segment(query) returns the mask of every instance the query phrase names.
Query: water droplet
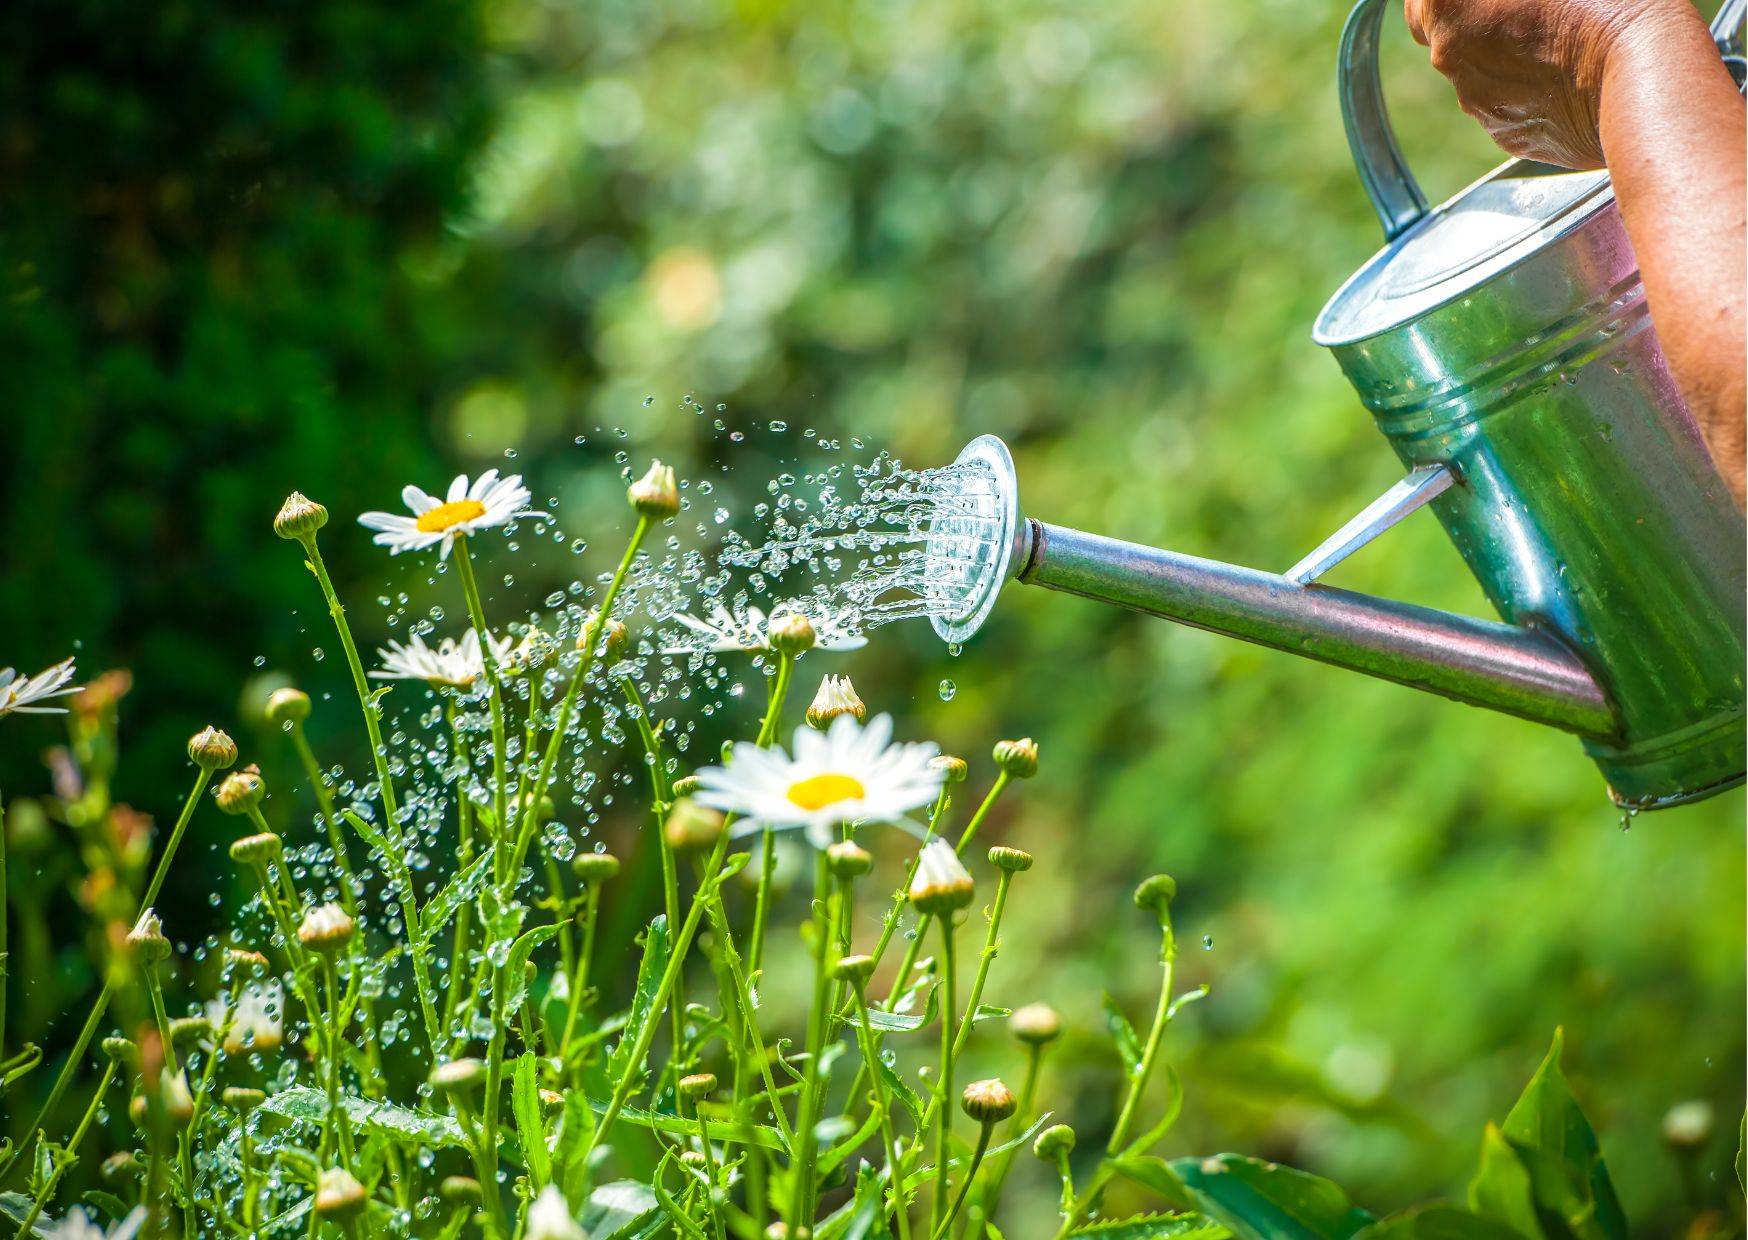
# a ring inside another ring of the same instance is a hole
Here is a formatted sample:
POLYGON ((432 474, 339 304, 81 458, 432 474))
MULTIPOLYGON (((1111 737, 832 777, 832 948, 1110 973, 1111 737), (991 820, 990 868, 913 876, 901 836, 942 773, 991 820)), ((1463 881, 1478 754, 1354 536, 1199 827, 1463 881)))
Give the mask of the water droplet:
POLYGON ((956 683, 951 678, 944 678, 939 682, 938 689, 939 698, 943 701, 951 701, 957 693, 956 683))

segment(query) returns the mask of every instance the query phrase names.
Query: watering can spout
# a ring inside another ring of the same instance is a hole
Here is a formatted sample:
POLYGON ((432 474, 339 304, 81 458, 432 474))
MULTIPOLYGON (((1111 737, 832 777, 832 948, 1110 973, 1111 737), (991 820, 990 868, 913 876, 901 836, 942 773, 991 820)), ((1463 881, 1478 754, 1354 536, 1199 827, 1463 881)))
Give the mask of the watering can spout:
POLYGON ((1000 439, 983 435, 958 457, 957 504, 931 528, 930 555, 935 628, 949 642, 963 641, 982 625, 1007 579, 1094 599, 1261 644, 1596 738, 1612 737, 1618 725, 1606 693, 1578 658, 1549 632, 1468 617, 1302 582, 1304 575, 1284 576, 1084 533, 1020 516, 1012 459, 1000 439))

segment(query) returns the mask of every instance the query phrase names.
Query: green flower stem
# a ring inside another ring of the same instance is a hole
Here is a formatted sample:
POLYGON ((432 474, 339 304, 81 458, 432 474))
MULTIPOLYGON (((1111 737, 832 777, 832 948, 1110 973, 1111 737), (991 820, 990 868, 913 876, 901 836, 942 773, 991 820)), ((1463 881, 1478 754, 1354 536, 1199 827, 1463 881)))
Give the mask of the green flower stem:
POLYGON ((599 652, 600 640, 620 590, 644 538, 651 527, 651 519, 640 513, 625 551, 595 613, 587 623, 579 640, 579 657, 550 735, 528 803, 522 810, 521 823, 503 882, 513 883, 533 834, 533 806, 551 785, 553 774, 582 685, 599 652))
MULTIPOLYGON (((450 982, 445 1000, 442 1027, 446 1032, 453 1026, 464 989, 460 983, 459 972, 464 968, 471 934, 472 902, 464 902, 457 911, 449 968, 450 982)), ((473 821, 472 804, 464 788, 457 784, 458 867, 464 870, 473 860, 473 821)), ((458 714, 452 700, 445 703, 445 715, 450 728, 458 766, 464 770, 470 769, 470 753, 466 738, 459 725, 458 714)))
POLYGON ((354 1163, 354 1154, 346 1118, 340 1102, 341 1056, 339 1052, 343 1030, 341 1023, 343 1019, 338 992, 338 984, 334 962, 323 954, 320 959, 326 997, 327 1040, 326 1089, 329 1107, 322 1143, 322 1157, 326 1158, 329 1150, 337 1146, 345 1166, 350 1169, 354 1163))
POLYGON ((1162 979, 1159 1000, 1140 1063, 1128 1087, 1123 1105, 1106 1147, 1107 1156, 1100 1164, 1086 1190, 1071 1203, 1057 1236, 1057 1240, 1067 1236, 1079 1218, 1095 1205, 1114 1173, 1112 1160, 1121 1153, 1128 1139, 1146 1085, 1154 1069, 1164 1032, 1171 1019, 1171 997, 1175 971, 1176 949, 1175 936, 1169 922, 1162 926, 1162 942, 1160 956, 1162 979))
MULTIPOLYGON (((693 938, 708 901, 709 892, 720 884, 720 867, 727 850, 729 836, 725 829, 705 866, 706 887, 695 896, 684 923, 676 936, 668 965, 658 986, 654 1007, 662 1009, 670 1002, 693 938)), ((592 1133, 582 1155, 585 1164, 618 1117, 629 1098, 647 1055, 659 1023, 653 1014, 640 1030, 627 1058, 627 1069, 615 1086, 608 1106, 592 1133)))
POLYGON ((488 700, 493 742, 493 778, 492 797, 494 824, 501 839, 507 837, 506 799, 508 788, 506 769, 508 760, 505 715, 500 674, 472 564, 468 537, 460 535, 454 539, 455 559, 473 628, 477 632, 488 689, 488 700))
POLYGON ((977 1142, 963 1181, 950 1209, 933 1235, 932 1240, 940 1240, 947 1235, 961 1210, 972 1186, 978 1169, 988 1148, 994 1124, 990 1121, 981 1123, 977 1142))
MULTIPOLYGON (((210 1094, 222 1045, 233 1027, 243 985, 243 980, 239 973, 230 984, 223 1023, 214 1030, 212 1048, 205 1058, 199 1078, 192 1089, 192 1111, 181 1145, 181 1168, 185 1194, 192 1203, 197 1197, 194 1161, 194 1145, 210 1094)), ((191 1226, 193 1220, 185 1214, 185 1224, 191 1226)), ((221 1213, 218 1203, 214 1202, 215 1213, 221 1213)))
POLYGON ((576 1024, 583 1002, 583 996, 588 986, 591 964, 595 946, 601 890, 599 884, 590 883, 585 888, 582 943, 569 978, 569 994, 565 1024, 560 1042, 560 1062, 567 1070, 570 1065, 572 1041, 576 1024))
POLYGON ((941 1012, 941 1036, 939 1081, 936 1093, 936 1182, 931 1214, 933 1227, 939 1228, 946 1208, 950 1189, 949 1154, 951 1105, 942 1105, 951 1097, 953 1085, 953 1014, 955 1010, 954 985, 954 925, 950 915, 939 919, 942 941, 942 963, 941 984, 944 990, 941 1012))
POLYGON ((1057 1151, 1056 1160, 1061 1186, 1060 1210, 1066 1218, 1075 1212, 1075 1197, 1071 1159, 1068 1150, 1057 1151))
POLYGON ((792 1236, 800 1227, 811 1227, 815 1189, 815 1129, 822 1101, 819 1062, 825 1041, 830 999, 830 973, 835 923, 831 895, 831 879, 826 854, 823 850, 816 854, 813 983, 806 1042, 807 1056, 796 1129, 795 1188, 791 1196, 789 1226, 792 1236))
POLYGON ((292 741, 317 800, 329 838, 332 851, 343 877, 341 885, 341 903, 349 914, 356 914, 356 889, 358 882, 351 861, 330 786, 320 768, 301 723, 293 721, 290 731, 292 741))
MULTIPOLYGON (((761 838, 760 868, 757 883, 754 912, 747 957, 749 975, 757 975, 761 968, 775 872, 775 843, 773 833, 766 829, 761 838)), ((783 711, 793 674, 794 656, 784 652, 778 652, 778 663, 767 705, 755 742, 760 749, 769 749, 780 731, 783 711)))
POLYGON ((7 874, 5 811, 4 795, 0 792, 0 1062, 4 1062, 6 1042, 5 1032, 7 1012, 7 984, 10 971, 8 952, 8 923, 10 912, 9 888, 7 874))
POLYGON ((117 1063, 112 1059, 107 1062, 99 1084, 81 1120, 66 1147, 69 1157, 58 1161, 47 1179, 32 1201, 16 1235, 20 1237, 28 1237, 34 1234, 33 1226, 47 1202, 51 1200, 62 1177, 73 1164, 72 1155, 82 1143, 98 1111, 104 1095, 113 1079, 117 1063))
MULTIPOLYGON (((106 979, 68 1056, 48 1096, 31 1121, 25 1136, 0 1168, 0 1183, 21 1160, 41 1131, 42 1123, 58 1106, 102 1019, 113 993, 113 981, 106 979)), ((155 902, 200 798, 211 778, 211 772, 200 769, 135 915, 135 922, 155 902)))
POLYGON ((143 970, 156 1025, 163 1047, 163 1053, 172 1075, 180 1070, 163 1001, 161 986, 155 963, 147 963, 143 970))
POLYGON ((857 1019, 857 1036, 880 1115, 880 1125, 891 1175, 889 1186, 890 1208, 895 1216, 898 1240, 909 1240, 908 1210, 900 1184, 901 1162, 895 1133, 891 1120, 891 1102, 882 1077, 869 1066, 876 1062, 879 1052, 869 1020, 865 983, 859 980, 852 983, 852 999, 857 1019))
POLYGON ((727 1240, 721 1211, 716 1200, 716 1191, 718 1183, 717 1167, 712 1144, 700 1104, 694 1102, 694 1116, 698 1124, 698 1140, 704 1158, 706 1184, 705 1201, 716 1240, 727 1240))
POLYGON ((999 874, 997 891, 990 914, 988 931, 971 989, 966 1001, 965 1012, 953 1049, 955 1057, 962 1053, 968 1040, 991 966, 999 950, 999 929, 1013 876, 1013 871, 1003 870, 999 874))
MULTIPOLYGON (((788 1149, 794 1149, 795 1135, 789 1126, 771 1068, 770 1059, 751 997, 749 981, 730 933, 730 926, 719 888, 712 892, 709 912, 714 926, 722 940, 722 958, 731 980, 734 998, 746 1035, 751 1038, 754 1053, 774 1120, 788 1149)), ((743 1056, 736 1050, 737 1076, 743 1056)))
POLYGON ((509 1235, 508 1224, 503 1212, 501 1197, 496 1177, 496 1158, 488 1153, 485 1138, 480 1125, 476 1123, 470 1107, 458 1095, 452 1098, 452 1109, 460 1127, 482 1191, 482 1205, 486 1213, 485 1234, 494 1240, 509 1235))
MULTIPOLYGON (((391 839, 397 838, 401 827, 387 748, 381 733, 380 714, 372 695, 341 603, 323 562, 314 533, 301 540, 310 568, 321 586, 350 670, 363 715, 385 814, 385 824, 391 839)), ((408 928, 415 981, 429 1049, 435 1057, 439 1043, 433 993, 426 948, 416 931, 419 924, 416 897, 410 874, 404 874, 400 892, 404 922, 408 928)), ((405 870, 405 858, 384 858, 389 865, 405 870)))
POLYGON ((955 847, 958 855, 962 857, 969 846, 997 800, 1014 778, 1006 771, 1000 771, 987 794, 966 825, 955 847))

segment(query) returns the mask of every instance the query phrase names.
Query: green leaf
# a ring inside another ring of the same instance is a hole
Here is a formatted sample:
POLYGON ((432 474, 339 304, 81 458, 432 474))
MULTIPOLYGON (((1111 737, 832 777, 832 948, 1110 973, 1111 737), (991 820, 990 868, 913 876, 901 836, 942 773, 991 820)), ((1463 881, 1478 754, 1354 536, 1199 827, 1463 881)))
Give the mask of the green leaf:
POLYGON ((534 1052, 526 1052, 519 1057, 514 1071, 512 1095, 512 1107, 534 1192, 538 1193, 551 1177, 551 1161, 538 1091, 538 1062, 534 1052))
POLYGON ((1157 1157, 1141 1155, 1114 1158, 1109 1165, 1120 1175, 1160 1195, 1167 1204, 1179 1209, 1191 1209, 1194 1199, 1168 1163, 1157 1157))
POLYGON ((1625 1216, 1606 1169, 1595 1133, 1574 1097, 1560 1067, 1564 1031, 1556 1030, 1550 1049, 1499 1130, 1519 1153, 1534 1151, 1521 1160, 1530 1172, 1539 1213, 1558 1212, 1574 1234, 1592 1240, 1625 1240, 1628 1230, 1625 1216))
POLYGON ((456 875, 426 903, 420 911, 417 932, 413 937, 415 942, 422 946, 429 945, 458 910, 477 894, 489 874, 495 851, 488 847, 482 854, 456 875))
MULTIPOLYGON (((770 1149, 787 1152, 787 1147, 777 1129, 764 1125, 747 1125, 731 1121, 705 1119, 705 1128, 708 1135, 717 1141, 757 1145, 770 1149)), ((627 1123, 678 1136, 694 1136, 698 1130, 698 1121, 664 1113, 647 1111, 627 1106, 620 1111, 617 1122, 627 1123)), ((590 1099, 589 1106, 596 1115, 605 1115, 607 1102, 590 1099)))
POLYGON ((1012 1009, 993 1005, 980 1003, 971 1015, 970 1021, 972 1025, 992 1020, 1004 1020, 1012 1015, 1012 1009))
POLYGON ((631 1180, 621 1180, 602 1185, 591 1193, 582 1213, 581 1226, 591 1240, 615 1240, 630 1233, 632 1229, 657 1210, 660 1203, 650 1186, 631 1180))
POLYGON ((1740 1191, 1748 1196, 1748 1110, 1745 1110, 1738 1131, 1738 1149, 1735 1157, 1734 1168, 1740 1191))
MULTIPOLYGON (((938 1013, 939 986, 928 989, 923 1013, 917 1014, 873 1008, 867 1010, 867 1027, 877 1032, 886 1033, 913 1032, 932 1024, 938 1013)), ((850 1026, 860 1028, 862 1023, 857 1014, 851 1011, 841 1018, 850 1026)))
MULTIPOLYGON (((0 1214, 4 1214, 13 1224, 21 1224, 31 1211, 32 1199, 24 1194, 16 1192, 0 1192, 0 1214)), ((49 1229, 49 1221, 39 1214, 30 1229, 29 1234, 33 1236, 48 1236, 52 1234, 49 1229)))
POLYGON ((512 946, 503 967, 504 980, 503 992, 494 1006, 502 1019, 509 1019, 520 1007, 526 995, 528 984, 526 966, 534 949, 542 943, 558 934, 561 928, 558 924, 538 925, 520 935, 512 946))
POLYGON ((1076 1228, 1068 1234, 1073 1237, 1091 1237, 1097 1240, 1227 1240, 1232 1234, 1227 1228, 1201 1214, 1189 1213, 1182 1214, 1169 1213, 1132 1216, 1128 1219, 1107 1221, 1076 1228))
POLYGON ((876 1055, 873 1067, 888 1093, 897 1098, 918 1125, 922 1123, 925 1105, 921 1098, 894 1068, 876 1055))
POLYGON ((612 1080, 620 1080, 632 1066, 629 1062, 631 1053, 651 1017, 662 978, 668 966, 670 953, 670 932, 665 914, 659 914, 650 922, 644 938, 644 948, 638 971, 633 999, 624 1032, 609 1058, 608 1075, 612 1080))
POLYGON ((1124 1066, 1126 1076, 1133 1076, 1138 1069, 1142 1054, 1141 1044, 1138 1035, 1112 996, 1107 991, 1103 997, 1103 1007, 1106 1019, 1106 1024, 1124 1066))
POLYGON ((1372 1221, 1370 1216, 1352 1205, 1341 1188, 1330 1181, 1284 1166, 1229 1153, 1204 1159, 1186 1158, 1169 1163, 1197 1208, 1221 1222, 1245 1240, 1346 1240, 1372 1221))
POLYGON ((1497 1221, 1449 1203, 1435 1202, 1388 1217, 1359 1232, 1354 1240, 1522 1240, 1522 1233, 1497 1221))
POLYGON ((341 815, 353 828, 371 849, 384 856, 392 856, 395 851, 381 828, 376 824, 364 818, 352 809, 341 809, 341 815))
POLYGON ((566 1095, 552 1154, 552 1178, 568 1198, 581 1191, 586 1178, 586 1167, 582 1153, 595 1126, 593 1113, 588 1099, 579 1091, 569 1091, 566 1095))
MULTIPOLYGON (((431 1112, 345 1095, 340 1098, 340 1107, 354 1128, 366 1134, 404 1143, 465 1147, 461 1130, 454 1119, 431 1112)), ((325 1092, 306 1086, 298 1086, 270 1095, 260 1107, 261 1111, 291 1122, 319 1126, 325 1122, 328 1112, 328 1102, 325 1092)))
POLYGON ((1529 1171, 1523 1164, 1517 1152, 1496 1126, 1489 1124, 1484 1131, 1480 1163, 1469 1190, 1470 1205, 1473 1210, 1535 1240, 1544 1240, 1545 1235, 1536 1211, 1529 1171))
POLYGON ((886 1224, 885 1195, 885 1177, 865 1161, 858 1170, 854 1194, 851 1200, 821 1223, 815 1231, 816 1240, 884 1240, 892 1234, 886 1224))

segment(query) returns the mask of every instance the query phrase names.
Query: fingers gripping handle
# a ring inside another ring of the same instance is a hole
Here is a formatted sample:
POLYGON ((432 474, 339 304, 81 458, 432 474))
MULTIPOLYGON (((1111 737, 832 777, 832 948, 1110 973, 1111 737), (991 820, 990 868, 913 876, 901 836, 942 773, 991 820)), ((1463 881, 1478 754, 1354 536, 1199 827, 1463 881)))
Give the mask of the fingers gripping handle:
POLYGON ((1346 134, 1356 169, 1382 224, 1386 239, 1394 240, 1426 214, 1429 205, 1397 143, 1384 101, 1379 70, 1378 45, 1382 18, 1390 0, 1359 0, 1349 15, 1342 33, 1338 66, 1338 91, 1346 134))

